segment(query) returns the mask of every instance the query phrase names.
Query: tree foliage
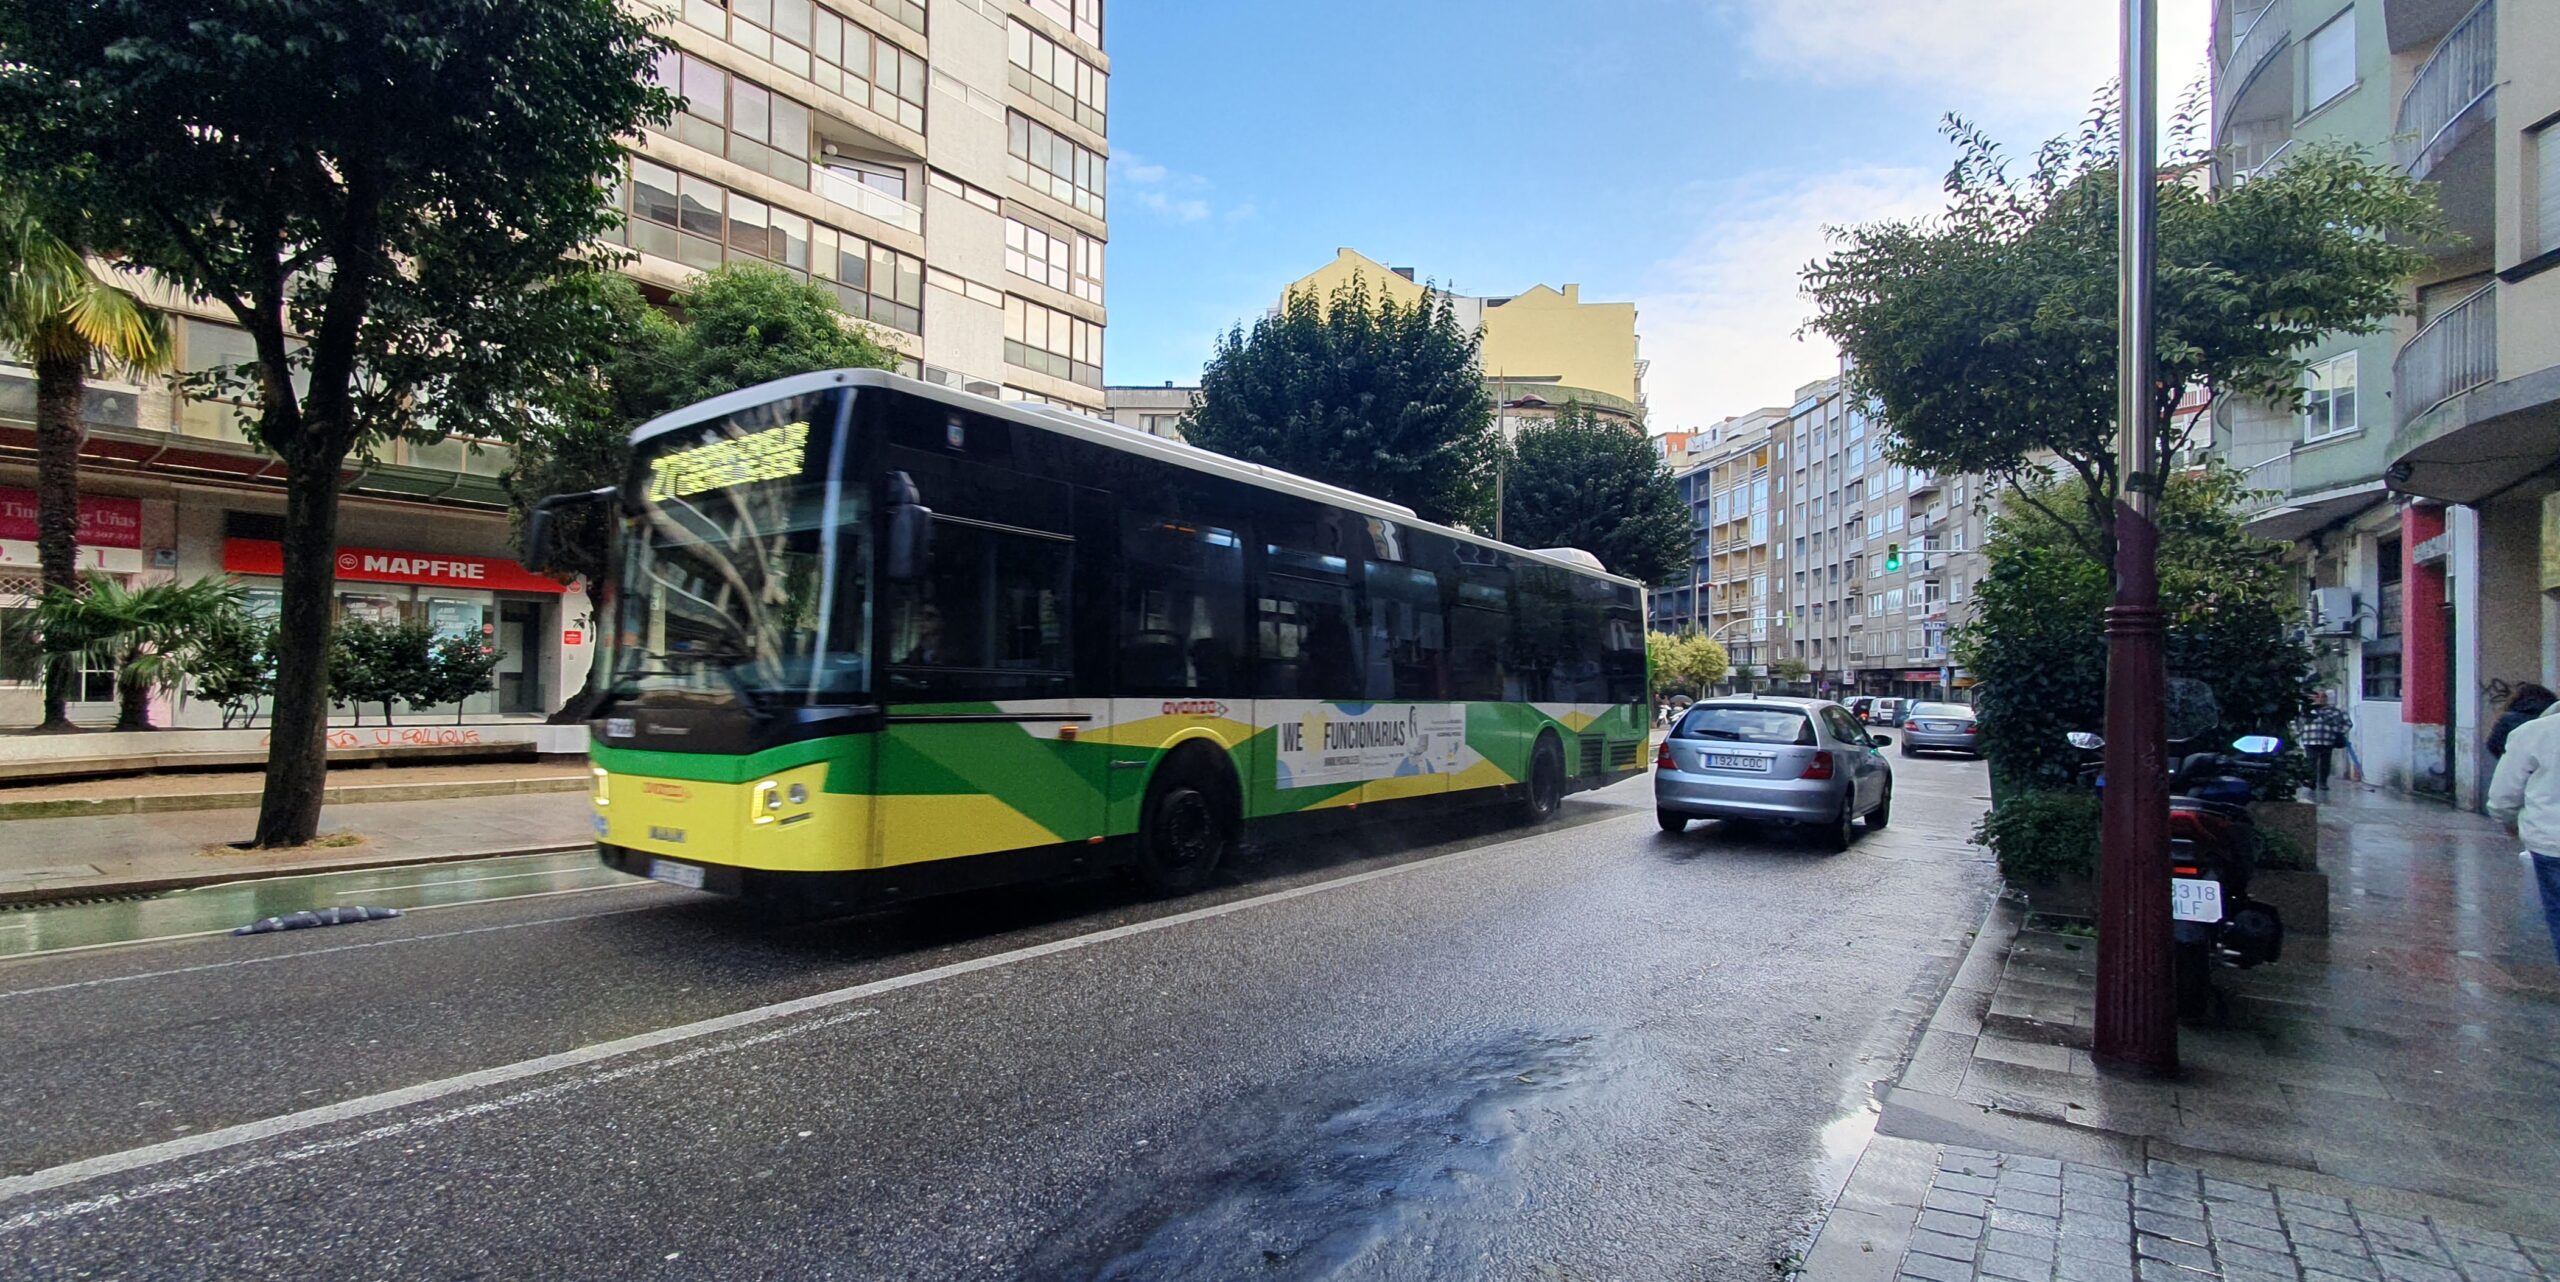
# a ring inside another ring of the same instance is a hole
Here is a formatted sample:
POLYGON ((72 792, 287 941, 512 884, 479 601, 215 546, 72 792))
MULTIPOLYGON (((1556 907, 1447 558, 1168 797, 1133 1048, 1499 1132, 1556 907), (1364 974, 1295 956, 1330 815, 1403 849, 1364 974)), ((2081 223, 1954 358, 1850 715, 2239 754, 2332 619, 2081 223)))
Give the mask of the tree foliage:
POLYGON ((1679 633, 1653 632, 1648 637, 1648 660, 1655 681, 1663 693, 1684 693, 1702 698, 1709 688, 1725 679, 1732 672, 1729 654, 1722 644, 1691 628, 1679 633))
POLYGON ((465 634, 449 634, 436 637, 427 648, 419 679, 404 700, 413 712, 444 705, 454 706, 456 723, 462 721, 464 701, 494 688, 494 672, 505 653, 484 643, 481 637, 465 634))
POLYGON ((1640 428, 1602 419, 1577 402, 1568 402, 1551 421, 1527 424, 1519 431, 1503 487, 1503 530, 1506 541, 1526 547, 1575 547, 1595 554, 1611 571, 1650 583, 1687 578, 1694 538, 1691 517, 1669 472, 1640 428))
POLYGON ((1478 366, 1479 337, 1458 323, 1448 295, 1435 291, 1411 305, 1373 295, 1357 277, 1325 298, 1295 290, 1276 313, 1222 337, 1203 374, 1201 390, 1180 426, 1187 442, 1241 459, 1276 467, 1411 507, 1427 520, 1489 529, 1501 444, 1478 366))
MULTIPOLYGON (((2063 483, 2048 482, 2028 492, 2045 502, 2008 510, 1995 517, 1985 551, 1989 569, 1976 588, 1977 614, 1954 637, 1953 656, 1980 679, 1975 698, 1992 772, 2017 787, 2069 784, 2079 758, 2064 736, 2103 726, 2107 659, 2102 617, 2113 593, 2108 570, 2081 551, 2091 532, 2091 517, 2066 501, 2053 502, 2063 483)), ((2244 534, 2239 511, 2245 492, 2235 471, 2218 467, 2173 475, 2158 510, 2160 595, 2167 619, 2165 651, 2169 676, 2199 679, 2212 689, 2221 720, 2196 747, 2217 747, 2240 735, 2264 732, 2290 738, 2290 726, 2307 705, 2314 656, 2296 634, 2300 623, 2276 545, 2244 534)))
POLYGON ((193 695, 217 705, 226 729, 235 724, 254 726, 260 702, 273 694, 273 655, 277 641, 274 621, 252 617, 245 609, 224 609, 206 620, 186 642, 187 663, 193 695))
POLYGON ((186 583, 164 582, 130 586, 110 575, 92 574, 77 589, 46 588, 32 619, 46 653, 114 668, 120 707, 116 730, 150 730, 149 701, 153 695, 179 689, 188 676, 195 638, 217 617, 240 609, 244 591, 226 577, 214 576, 186 583))
MULTIPOLYGON (((1893 429, 1897 462, 2012 482, 2019 501, 2076 501, 2091 519, 2070 525, 2084 551, 2111 565, 2114 500, 2123 483, 2116 462, 2117 117, 2101 107, 2075 135, 2046 142, 2025 178, 2013 177, 2001 148, 1968 122, 1950 116, 1945 128, 1959 155, 1946 180, 1949 208, 1935 217, 1836 230, 1836 251, 1807 268, 1805 288, 1818 310, 1809 327, 1834 339, 1849 359, 1852 393, 1875 402, 1893 429), (2028 483, 2049 458, 2078 484, 2061 492, 2028 483)), ((2425 261, 2418 246, 2445 235, 2432 196, 2397 167, 2371 162, 2349 144, 2305 143, 2274 173, 2216 192, 2186 180, 2207 161, 2198 108, 2192 104, 2172 123, 2159 195, 2157 296, 2161 473, 2144 483, 2156 493, 2178 445, 2173 411, 2191 389, 2297 404, 2303 347, 2328 332, 2377 332, 2403 309, 2402 282, 2425 261)))
POLYGON ((182 292, 218 306, 247 331, 257 359, 201 378, 243 400, 248 434, 285 464, 287 502, 274 733, 256 840, 262 845, 301 844, 315 833, 325 772, 326 658, 332 611, 338 480, 348 460, 394 437, 457 434, 503 440, 559 380, 581 377, 601 328, 593 281, 608 263, 591 247, 616 217, 606 198, 627 138, 670 115, 674 101, 648 75, 660 46, 617 0, 194 0, 0 0, 0 167, 48 191, 47 205, 77 208, 94 250, 160 273, 182 292))

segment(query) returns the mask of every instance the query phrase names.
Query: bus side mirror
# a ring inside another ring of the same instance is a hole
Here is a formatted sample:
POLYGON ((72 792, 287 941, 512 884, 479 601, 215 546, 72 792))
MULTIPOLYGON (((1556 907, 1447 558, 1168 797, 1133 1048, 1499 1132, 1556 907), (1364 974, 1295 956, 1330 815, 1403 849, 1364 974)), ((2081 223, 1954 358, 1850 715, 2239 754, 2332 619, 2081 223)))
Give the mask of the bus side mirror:
POLYGON ((548 571, 555 561, 553 520, 558 512, 592 504, 609 505, 618 492, 613 486, 589 491, 550 495, 538 501, 528 515, 522 535, 519 562, 526 570, 538 573, 548 571))
POLYGON ((893 582, 914 582, 923 578, 930 560, 933 512, 919 501, 920 495, 912 479, 903 470, 890 473, 888 489, 889 507, 884 577, 893 582))

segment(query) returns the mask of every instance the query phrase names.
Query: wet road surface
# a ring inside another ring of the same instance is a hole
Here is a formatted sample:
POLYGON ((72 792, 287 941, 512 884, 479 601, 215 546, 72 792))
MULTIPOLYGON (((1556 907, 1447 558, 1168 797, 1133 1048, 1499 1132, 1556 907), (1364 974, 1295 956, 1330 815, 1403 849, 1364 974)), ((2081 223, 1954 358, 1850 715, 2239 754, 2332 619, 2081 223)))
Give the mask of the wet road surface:
POLYGON ((1862 1137, 1867 1083, 1892 1075, 1977 924, 1993 877, 1963 838, 1984 802, 1978 764, 1900 760, 1894 825, 1830 856, 1783 832, 1702 825, 1677 838, 1655 831, 1644 779, 1570 801, 1560 822, 1531 831, 1466 820, 1262 850, 1211 892, 1151 902, 1106 882, 1011 891, 855 918, 783 920, 687 892, 590 873, 575 860, 498 861, 240 892, 245 898, 23 925, 59 947, 134 933, 179 936, 0 963, 0 1277, 1758 1278, 1797 1247, 1862 1137), (399 920, 242 938, 188 933, 333 901, 417 908, 399 920))

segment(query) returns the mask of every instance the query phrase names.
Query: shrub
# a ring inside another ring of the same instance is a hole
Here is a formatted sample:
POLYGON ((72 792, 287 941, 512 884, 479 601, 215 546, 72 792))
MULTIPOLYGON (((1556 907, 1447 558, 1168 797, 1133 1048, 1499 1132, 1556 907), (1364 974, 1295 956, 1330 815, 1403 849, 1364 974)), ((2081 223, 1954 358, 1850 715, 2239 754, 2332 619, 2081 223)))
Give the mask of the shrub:
POLYGON ((2099 854, 2100 800, 2093 792, 2038 790, 2013 794, 1980 819, 1974 834, 1976 842, 1992 850, 2005 877, 2014 882, 2033 884, 2095 874, 2099 854))

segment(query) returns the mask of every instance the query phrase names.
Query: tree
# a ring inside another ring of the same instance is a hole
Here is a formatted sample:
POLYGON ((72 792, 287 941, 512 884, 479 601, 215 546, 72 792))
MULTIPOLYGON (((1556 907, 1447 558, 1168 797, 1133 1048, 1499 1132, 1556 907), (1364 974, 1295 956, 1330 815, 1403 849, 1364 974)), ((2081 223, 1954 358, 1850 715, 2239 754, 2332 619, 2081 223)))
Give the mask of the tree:
POLYGON ((116 731, 152 730, 148 705, 153 694, 179 689, 187 675, 192 642, 218 615, 239 609, 244 591, 226 578, 211 577, 184 584, 167 582, 133 588, 108 575, 92 575, 76 589, 47 588, 36 609, 36 623, 49 653, 56 658, 85 658, 110 665, 116 670, 119 710, 116 731))
POLYGON ((423 675, 404 699, 414 711, 447 704, 454 705, 457 725, 461 720, 463 702, 494 687, 493 673, 504 652, 483 644, 481 637, 465 634, 451 634, 433 638, 423 657, 423 675))
POLYGON ((186 664, 195 696, 212 702, 220 709, 225 729, 237 721, 245 727, 254 726, 259 701, 273 694, 273 654, 276 638, 273 621, 256 618, 239 608, 217 611, 185 643, 186 664))
MULTIPOLYGON (((1988 571, 1976 586, 1977 615, 1954 636, 1953 656, 1981 680, 1975 694, 1990 768, 2007 788, 2069 785, 2079 758, 2064 737, 2103 724, 2107 651, 2102 620, 2112 594, 2107 568, 2084 552, 2094 518, 2055 494, 2067 486, 2047 481, 2029 492, 2040 501, 1996 516, 1986 548, 1988 571)), ((2240 513, 2245 492, 2235 471, 2221 466, 2174 474, 2159 506, 2161 603, 2167 613, 2166 656, 2170 675, 2201 680, 2212 689, 2220 720, 2210 747, 2251 732, 2291 737, 2289 728, 2307 706, 2314 657, 2297 635, 2300 622, 2276 545, 2245 534, 2240 513)))
POLYGON ((1611 571, 1650 583, 1687 578, 1694 536, 1692 519, 1667 468, 1640 429, 1599 418, 1579 403, 1568 401, 1550 422, 1527 424, 1518 433, 1503 490, 1503 526, 1506 540, 1525 547, 1573 547, 1594 553, 1611 571))
POLYGON ((429 667, 436 636, 432 626, 422 622, 351 617, 338 624, 328 658, 328 687, 331 703, 350 708, 359 724, 365 704, 380 704, 384 725, 391 725, 394 701, 407 701, 414 708, 434 702, 424 697, 435 681, 429 667))
MULTIPOLYGON (((828 288, 759 264, 730 264, 696 277, 679 300, 680 318, 650 307, 626 278, 608 278, 598 297, 619 340, 587 379, 566 384, 553 412, 527 425, 517 438, 514 460, 505 477, 519 538, 533 505, 545 497, 623 484, 630 469, 629 433, 640 423, 658 414, 747 386, 800 373, 837 368, 895 369, 899 354, 866 325, 851 321, 828 288)), ((556 511, 551 533, 553 573, 587 580, 600 609, 611 575, 612 516, 597 508, 556 511)), ((580 721, 606 675, 591 665, 585 687, 563 703, 554 720, 580 721)))
POLYGON ((1679 633, 1654 632, 1648 636, 1648 658, 1655 678, 1666 692, 1679 692, 1703 698, 1708 688, 1725 679, 1732 669, 1726 647, 1690 627, 1679 633))
POLYGON ((1789 685, 1805 683, 1811 675, 1810 669, 1804 661, 1790 657, 1776 660, 1770 666, 1770 672, 1773 678, 1789 685))
POLYGON ((338 488, 347 461, 392 437, 455 434, 505 440, 548 383, 592 366, 563 352, 593 340, 600 317, 592 281, 609 263, 593 245, 613 221, 608 186, 622 169, 621 141, 668 116, 673 100, 648 75, 660 47, 616 0, 310 0, 283 6, 263 0, 0 0, 0 166, 49 191, 49 203, 78 208, 95 250, 159 273, 181 291, 221 306, 249 333, 256 360, 209 376, 245 399, 248 435, 283 462, 286 493, 281 615, 270 756, 255 841, 263 846, 303 844, 315 834, 324 782, 328 640, 332 621, 338 488))
MULTIPOLYGON (((87 376, 100 367, 120 367, 140 374, 165 369, 172 356, 166 318, 97 274, 81 251, 36 215, 20 192, 0 191, 0 343, 20 350, 36 374, 37 536, 41 582, 48 590, 77 591, 78 457, 85 435, 83 416, 87 376)), ((73 730, 67 714, 71 683, 77 678, 72 655, 64 652, 46 663, 40 731, 73 730)))
POLYGON ((1372 295, 1359 277, 1322 299, 1310 291, 1293 291, 1277 313, 1223 336, 1203 373, 1201 389, 1180 428, 1189 443, 1408 506, 1428 521, 1488 528, 1502 447, 1478 365, 1479 336, 1459 325, 1448 295, 1435 291, 1410 305, 1372 295))
MULTIPOLYGON (((1936 218, 1865 225, 1834 233, 1839 249, 1808 267, 1805 288, 1818 310, 1809 327, 1834 338, 1848 358, 1851 391, 1874 402, 1894 433, 1893 458, 1911 466, 2007 481, 2019 503, 2077 500, 2089 520, 2059 522, 2084 552, 2112 566, 2115 498, 2124 485, 2113 450, 2116 405, 2117 131, 2112 108, 2100 107, 2077 135, 2045 143, 2026 179, 2011 179, 2001 149, 1971 124, 1950 116, 1944 129, 1960 153, 1946 181, 1950 207, 1936 218), (2033 484, 2048 462, 2078 485, 2060 492, 2033 484)), ((2401 284, 2424 260, 2417 245, 2444 235, 2431 195, 2399 169, 2369 162, 2350 144, 2304 144, 2274 173, 2216 192, 2189 181, 2207 160, 2193 103, 2173 121, 2159 193, 2158 349, 2159 473, 2134 481, 2157 494, 2180 444, 2173 411, 2191 390, 2298 404, 2302 348, 2326 332, 2375 332, 2402 309, 2401 284)))

